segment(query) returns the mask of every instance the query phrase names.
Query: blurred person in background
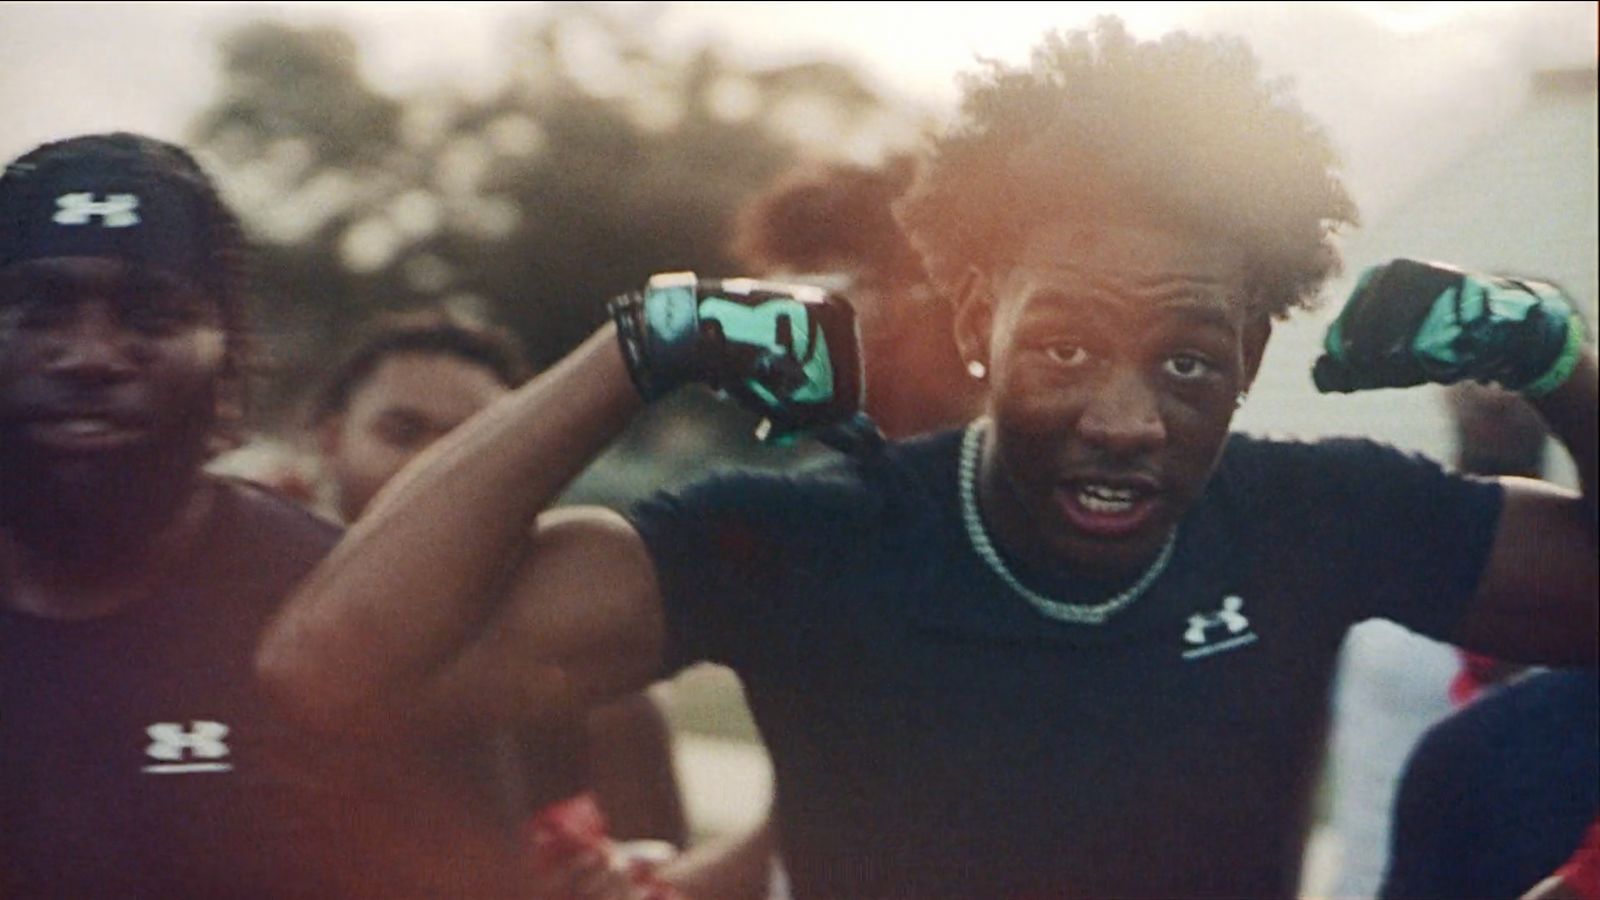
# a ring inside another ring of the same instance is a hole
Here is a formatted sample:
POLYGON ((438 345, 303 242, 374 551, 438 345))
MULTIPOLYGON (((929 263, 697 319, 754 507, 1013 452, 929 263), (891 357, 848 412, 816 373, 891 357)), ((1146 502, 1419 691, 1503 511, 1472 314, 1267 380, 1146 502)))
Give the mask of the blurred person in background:
POLYGON ((1228 434, 1233 413, 1261 361, 1274 318, 1311 302, 1337 263, 1330 232, 1355 217, 1326 138, 1236 40, 1176 34, 1139 42, 1113 19, 1088 30, 1048 36, 1024 68, 996 63, 964 82, 963 118, 933 145, 928 166, 895 210, 934 285, 956 303, 956 346, 985 391, 985 415, 964 429, 897 443, 796 472, 725 474, 642 503, 625 516, 598 509, 549 509, 564 488, 648 402, 686 383, 711 383, 790 429, 820 427, 852 416, 858 371, 849 307, 821 292, 666 277, 612 303, 613 321, 558 364, 445 439, 305 583, 265 641, 258 663, 265 679, 311 728, 379 735, 417 695, 449 690, 491 710, 618 695, 705 659, 737 671, 774 762, 780 842, 796 896, 1291 896, 1296 892, 1336 650, 1351 623, 1378 616, 1509 659, 1594 663, 1596 361, 1558 292, 1400 260, 1367 275, 1344 309, 1314 373, 1323 390, 1373 389, 1468 379, 1500 381, 1531 398, 1581 468, 1583 494, 1515 480, 1473 481, 1366 440, 1286 443, 1228 434))
MULTIPOLYGON (((500 814, 512 801, 488 775, 439 777, 389 748, 315 740, 283 720, 257 687, 251 662, 262 628, 288 590, 334 544, 339 529, 256 487, 202 470, 214 452, 232 443, 243 404, 247 351, 244 238, 209 178, 181 147, 129 134, 87 136, 45 145, 11 163, 0 180, 0 726, 0 897, 290 897, 519 896, 534 890, 541 877, 580 879, 583 865, 559 866, 550 877, 531 871, 520 818, 500 814)), ((437 372, 440 392, 460 384, 437 372)))
MULTIPOLYGON (((438 439, 524 382, 530 373, 526 358, 509 332, 442 313, 416 313, 386 317, 373 325, 326 378, 313 398, 311 424, 331 505, 346 522, 357 521, 385 484, 438 439)), ((520 778, 500 788, 522 796, 531 810, 559 801, 597 802, 613 838, 652 839, 682 847, 688 838, 665 721, 654 702, 642 692, 594 710, 563 709, 523 728, 501 749, 522 759, 520 778), (578 798, 592 788, 595 798, 578 798)), ((441 752, 433 761, 446 769, 469 757, 441 752)))
POLYGON ((1530 886, 1549 875, 1528 897, 1593 899, 1600 896, 1600 724, 1600 682, 1592 669, 1560 669, 1528 675, 1491 691, 1428 730, 1407 761, 1394 806, 1392 855, 1378 896, 1398 900, 1523 896, 1530 886))
POLYGON ((841 164, 802 168, 783 178, 743 207, 737 217, 732 253, 745 270, 781 280, 816 278, 820 286, 836 289, 850 300, 860 330, 868 414, 889 438, 901 438, 962 424, 981 412, 982 387, 969 375, 955 348, 953 304, 935 290, 893 215, 892 204, 906 192, 915 177, 915 158, 898 154, 876 167, 841 164))
POLYGON ((261 632, 290 588, 335 544, 339 529, 258 488, 203 472, 208 457, 232 441, 242 410, 247 359, 245 241, 209 177, 183 148, 119 132, 78 137, 41 146, 8 164, 0 180, 0 779, 0 896, 11 898, 403 896, 432 890, 495 891, 519 883, 512 845, 478 826, 447 799, 387 768, 389 757, 364 746, 319 739, 292 727, 259 690, 251 662, 261 632))
MULTIPOLYGON (((1339 897, 1368 897, 1376 895, 1387 866, 1394 795, 1406 758, 1424 731, 1487 684, 1501 680, 1517 667, 1432 641, 1384 621, 1372 621, 1353 628, 1341 653, 1330 745, 1331 808, 1328 827, 1338 839, 1339 865, 1329 893, 1339 897)), ((1455 432, 1455 469, 1466 475, 1540 478, 1543 474, 1549 432, 1535 410, 1515 394, 1470 382, 1453 385, 1444 393, 1455 432)))
MULTIPOLYGON (((795 280, 834 289, 850 298, 861 336, 866 412, 888 438, 899 439, 958 426, 981 413, 982 392, 955 352, 953 306, 933 290, 916 254, 896 223, 891 205, 908 189, 915 175, 915 158, 898 154, 875 167, 846 164, 806 166, 789 173, 743 206, 737 217, 731 251, 744 270, 781 280, 795 280)), ((713 898, 785 897, 787 880, 777 856, 776 822, 771 816, 754 831, 693 850, 664 870, 664 875, 691 896, 713 898)))

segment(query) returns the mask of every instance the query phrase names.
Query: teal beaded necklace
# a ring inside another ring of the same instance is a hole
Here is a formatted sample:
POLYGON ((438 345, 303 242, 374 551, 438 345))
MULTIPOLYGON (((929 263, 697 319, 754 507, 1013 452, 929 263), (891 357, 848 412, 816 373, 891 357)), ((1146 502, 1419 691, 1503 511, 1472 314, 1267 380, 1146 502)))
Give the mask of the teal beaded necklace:
POLYGON ((1123 591, 1098 604, 1086 605, 1065 603, 1045 596, 1021 583, 997 552, 979 515, 976 486, 978 461, 987 420, 981 418, 968 425, 963 438, 958 467, 959 493, 966 532, 973 549, 999 579, 1043 615, 1051 619, 1069 624, 1100 625, 1143 595, 1164 572, 1170 562, 1176 544, 1177 528, 1173 529, 1156 558, 1135 583, 1123 591))

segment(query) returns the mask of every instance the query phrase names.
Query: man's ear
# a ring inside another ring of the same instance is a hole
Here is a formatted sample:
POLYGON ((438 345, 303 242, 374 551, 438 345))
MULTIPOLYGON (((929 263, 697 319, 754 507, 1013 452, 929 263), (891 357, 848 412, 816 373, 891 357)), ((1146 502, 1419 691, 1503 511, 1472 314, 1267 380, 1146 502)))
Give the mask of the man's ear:
POLYGON ((954 329, 958 351, 964 364, 976 362, 988 367, 995 314, 995 300, 988 276, 976 267, 969 267, 952 301, 955 305, 954 329))
POLYGON ((1272 330, 1272 323, 1268 314, 1253 315, 1247 323, 1242 337, 1243 347, 1243 383, 1242 390, 1249 391, 1259 371, 1272 330))

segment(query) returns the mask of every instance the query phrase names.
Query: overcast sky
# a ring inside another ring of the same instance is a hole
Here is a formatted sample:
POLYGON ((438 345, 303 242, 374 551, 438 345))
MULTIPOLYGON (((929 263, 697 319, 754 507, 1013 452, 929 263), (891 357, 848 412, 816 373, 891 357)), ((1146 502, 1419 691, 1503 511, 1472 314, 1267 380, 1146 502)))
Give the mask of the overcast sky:
MULTIPOLYGON (((1079 26, 1106 12, 1122 15, 1137 34, 1153 36, 1174 28, 1239 34, 1251 42, 1270 73, 1292 76, 1303 104, 1328 126, 1345 155, 1351 184, 1370 214, 1380 213, 1394 195, 1515 110, 1535 69, 1595 65, 1598 5, 1588 2, 1548 3, 697 3, 678 3, 661 15, 662 40, 679 45, 718 40, 747 62, 784 61, 819 55, 855 62, 888 91, 948 111, 956 96, 954 77, 979 55, 1017 61, 1049 26, 1079 26)), ((262 15, 348 25, 360 41, 368 76, 383 89, 403 93, 439 79, 483 86, 497 78, 495 45, 507 21, 536 14, 541 4, 447 3, 0 3, 0 153, 9 158, 44 140, 82 131, 127 128, 174 139, 215 88, 214 37, 233 23, 262 15)))

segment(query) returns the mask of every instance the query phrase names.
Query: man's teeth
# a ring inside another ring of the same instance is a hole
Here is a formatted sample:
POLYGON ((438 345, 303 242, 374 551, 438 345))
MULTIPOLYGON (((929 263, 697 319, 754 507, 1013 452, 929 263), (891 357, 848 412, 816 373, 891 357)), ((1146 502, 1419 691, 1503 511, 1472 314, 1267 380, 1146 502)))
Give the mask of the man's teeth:
POLYGON ((1080 486, 1077 492, 1077 498, 1080 505, 1090 512, 1111 514, 1127 512, 1132 508, 1137 498, 1137 492, 1133 489, 1094 484, 1085 484, 1080 486))
POLYGON ((61 420, 57 426, 69 435, 76 436, 95 436, 111 432, 115 427, 109 420, 90 418, 61 420))

